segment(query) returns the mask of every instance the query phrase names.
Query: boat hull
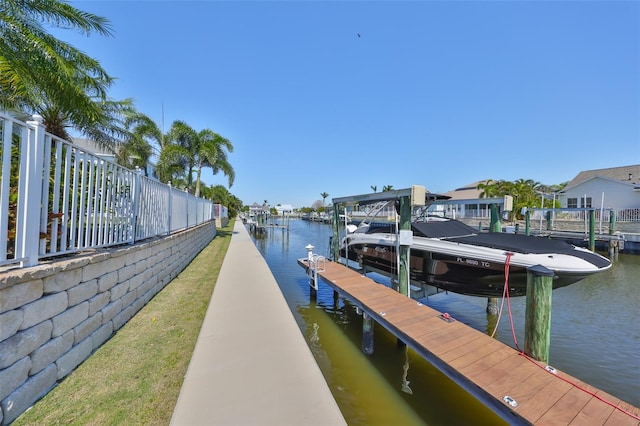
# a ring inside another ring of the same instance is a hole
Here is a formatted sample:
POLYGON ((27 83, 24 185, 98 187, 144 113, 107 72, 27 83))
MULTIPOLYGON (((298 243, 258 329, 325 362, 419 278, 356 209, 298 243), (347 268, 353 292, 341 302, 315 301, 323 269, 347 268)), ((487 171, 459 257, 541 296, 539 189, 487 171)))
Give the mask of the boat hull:
MULTIPOLYGON (((490 258, 465 254, 449 254, 430 251, 413 247, 410 250, 409 274, 411 282, 415 285, 430 285, 444 290, 467 295, 490 297, 503 297, 505 281, 505 267, 506 255, 502 262, 490 258)), ((357 262, 366 270, 374 270, 389 276, 397 275, 397 257, 394 245, 364 243, 360 244, 356 243, 349 246, 348 250, 341 249, 341 256, 357 262)), ((509 297, 525 296, 527 285, 527 268, 531 266, 512 264, 509 267, 508 281, 509 297)), ((553 289, 560 288, 574 283, 593 273, 588 271, 566 271, 560 272, 554 271, 553 289)))

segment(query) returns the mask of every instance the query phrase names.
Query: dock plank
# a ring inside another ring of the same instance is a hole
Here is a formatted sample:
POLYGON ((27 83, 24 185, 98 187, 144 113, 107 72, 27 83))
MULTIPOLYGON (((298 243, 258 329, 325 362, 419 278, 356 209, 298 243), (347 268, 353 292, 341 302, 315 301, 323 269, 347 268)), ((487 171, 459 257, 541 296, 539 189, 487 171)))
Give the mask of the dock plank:
POLYGON ((538 421, 539 424, 558 425, 567 425, 581 412, 588 403, 592 396, 575 387, 571 387, 569 391, 564 394, 538 421))
MULTIPOLYGON (((442 320, 441 313, 366 277, 361 274, 335 262, 327 262, 325 270, 317 274, 343 297, 370 314, 378 323, 409 344, 424 357, 435 365, 455 373, 450 377, 485 403, 508 422, 518 417, 523 423, 553 425, 558 424, 589 425, 631 425, 640 426, 640 409, 618 399, 560 371, 555 374, 546 371, 541 363, 532 360, 517 350, 483 333, 457 321, 449 322, 442 320), (518 405, 511 406, 502 399, 506 396, 513 398, 518 405)), ((303 267, 309 267, 305 258, 297 261, 303 267)))
POLYGON ((603 407, 603 404, 597 398, 592 398, 585 406, 572 420, 568 425, 577 426, 604 425, 613 413, 614 408, 610 406, 603 407))

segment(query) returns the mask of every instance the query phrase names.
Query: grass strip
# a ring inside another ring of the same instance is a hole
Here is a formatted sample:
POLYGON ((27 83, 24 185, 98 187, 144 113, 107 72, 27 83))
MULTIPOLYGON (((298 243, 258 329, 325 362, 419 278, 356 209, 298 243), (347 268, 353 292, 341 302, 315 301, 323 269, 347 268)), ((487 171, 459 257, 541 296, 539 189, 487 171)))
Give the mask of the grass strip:
POLYGON ((209 302, 231 239, 234 221, 230 221, 227 227, 219 229, 216 237, 187 267, 184 271, 162 290, 108 341, 49 393, 15 421, 13 425, 142 425, 165 425, 169 424, 195 345, 209 302))

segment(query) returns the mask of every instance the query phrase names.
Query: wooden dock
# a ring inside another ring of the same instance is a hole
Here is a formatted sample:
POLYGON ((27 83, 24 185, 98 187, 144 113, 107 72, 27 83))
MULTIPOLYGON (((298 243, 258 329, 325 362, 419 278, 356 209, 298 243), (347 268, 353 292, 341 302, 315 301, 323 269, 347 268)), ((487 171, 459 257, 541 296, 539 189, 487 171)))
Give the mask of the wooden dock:
MULTIPOLYGON (((339 263, 327 261, 318 268, 317 275, 337 292, 376 321, 501 417, 511 424, 598 425, 631 425, 640 426, 640 409, 558 370, 553 369, 528 357, 522 353, 478 331, 420 303, 370 279, 339 263)), ((297 260, 308 271, 309 263, 306 258, 297 260)))
POLYGON ((255 233, 262 233, 266 232, 267 229, 280 229, 287 230, 288 232, 289 227, 286 225, 280 225, 272 223, 264 223, 250 222, 252 223, 248 223, 250 232, 255 233))

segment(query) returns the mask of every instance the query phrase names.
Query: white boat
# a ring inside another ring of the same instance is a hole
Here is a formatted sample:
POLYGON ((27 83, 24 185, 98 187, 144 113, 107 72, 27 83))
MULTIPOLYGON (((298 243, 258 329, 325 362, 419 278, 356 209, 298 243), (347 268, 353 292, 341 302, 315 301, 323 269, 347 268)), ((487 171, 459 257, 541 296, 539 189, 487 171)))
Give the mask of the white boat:
MULTIPOLYGON (((448 291, 475 296, 502 297, 505 283, 505 264, 508 264, 508 287, 510 296, 522 296, 526 294, 527 278, 527 269, 540 264, 553 272, 553 289, 564 287, 611 267, 611 262, 606 258, 589 250, 558 240, 515 234, 481 232, 456 220, 439 217, 429 217, 411 223, 413 234, 409 251, 409 278, 414 285, 429 285, 448 291)), ((340 245, 340 256, 358 262, 365 270, 378 272, 388 275, 397 275, 399 235, 394 224, 375 223, 370 220, 356 226, 350 225, 340 245)))

